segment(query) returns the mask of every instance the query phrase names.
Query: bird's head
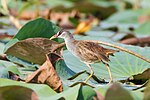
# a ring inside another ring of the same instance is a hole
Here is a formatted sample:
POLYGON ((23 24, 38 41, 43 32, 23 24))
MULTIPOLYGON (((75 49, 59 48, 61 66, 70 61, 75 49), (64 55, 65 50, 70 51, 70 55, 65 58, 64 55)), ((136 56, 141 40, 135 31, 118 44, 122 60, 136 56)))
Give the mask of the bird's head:
POLYGON ((60 31, 49 39, 51 40, 55 38, 61 38, 65 39, 71 37, 73 37, 71 33, 68 31, 62 29, 61 31, 60 31))

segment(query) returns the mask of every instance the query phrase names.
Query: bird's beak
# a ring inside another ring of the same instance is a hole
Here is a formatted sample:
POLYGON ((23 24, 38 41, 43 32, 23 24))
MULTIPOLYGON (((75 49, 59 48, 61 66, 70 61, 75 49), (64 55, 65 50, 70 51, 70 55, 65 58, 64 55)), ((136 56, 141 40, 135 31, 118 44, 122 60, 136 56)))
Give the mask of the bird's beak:
POLYGON ((58 37, 56 33, 55 35, 54 35, 49 39, 51 40, 58 37))

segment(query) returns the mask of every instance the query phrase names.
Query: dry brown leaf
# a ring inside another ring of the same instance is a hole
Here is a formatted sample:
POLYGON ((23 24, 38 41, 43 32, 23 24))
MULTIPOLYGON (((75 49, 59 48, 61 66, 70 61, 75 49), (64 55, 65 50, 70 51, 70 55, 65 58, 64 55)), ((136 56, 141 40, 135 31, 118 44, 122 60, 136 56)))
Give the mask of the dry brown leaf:
POLYGON ((100 25, 99 24, 99 20, 96 18, 92 16, 88 16, 90 17, 86 19, 88 20, 82 21, 78 24, 76 29, 75 30, 74 34, 77 34, 84 35, 84 33, 88 31, 94 26, 100 25))
POLYGON ((0 38, 1 40, 6 38, 10 39, 13 38, 14 35, 11 35, 7 33, 0 33, 0 38))
POLYGON ((61 82, 60 78, 54 68, 51 62, 52 62, 49 57, 50 56, 46 55, 46 60, 44 64, 36 71, 30 75, 26 78, 26 82, 30 82, 39 83, 47 84, 48 85, 57 92, 59 92, 63 91, 62 80, 61 82))
POLYGON ((8 71, 9 75, 9 79, 15 80, 18 81, 25 81, 21 79, 20 76, 10 71, 8 71))
POLYGON ((150 68, 147 69, 143 72, 136 75, 134 75, 128 78, 127 81, 132 82, 135 84, 143 84, 148 80, 150 79, 150 68))
MULTIPOLYGON (((44 63, 46 59, 46 56, 44 56, 50 52, 54 52, 55 50, 53 49, 59 49, 56 47, 60 47, 58 46, 62 47, 64 44, 62 45, 54 41, 50 40, 46 38, 28 38, 30 39, 23 40, 18 42, 9 48, 7 50, 5 53, 6 54, 8 54, 19 58, 33 63, 40 64, 40 65, 44 63)), ((57 50, 58 55, 59 54, 61 50, 59 50, 61 49, 57 50)))
POLYGON ((82 21, 84 22, 80 22, 77 27, 74 33, 75 34, 81 34, 81 35, 88 31, 89 29, 90 31, 91 26, 89 22, 82 21))

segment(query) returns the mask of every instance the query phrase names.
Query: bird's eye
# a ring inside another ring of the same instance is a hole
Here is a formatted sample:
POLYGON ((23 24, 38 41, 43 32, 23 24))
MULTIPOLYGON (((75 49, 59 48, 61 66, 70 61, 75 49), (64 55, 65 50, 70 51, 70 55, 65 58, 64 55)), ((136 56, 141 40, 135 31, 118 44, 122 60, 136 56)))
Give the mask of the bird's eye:
POLYGON ((57 36, 61 35, 64 31, 63 29, 57 33, 57 36))
POLYGON ((60 30, 57 34, 57 36, 61 35, 61 34, 60 30))

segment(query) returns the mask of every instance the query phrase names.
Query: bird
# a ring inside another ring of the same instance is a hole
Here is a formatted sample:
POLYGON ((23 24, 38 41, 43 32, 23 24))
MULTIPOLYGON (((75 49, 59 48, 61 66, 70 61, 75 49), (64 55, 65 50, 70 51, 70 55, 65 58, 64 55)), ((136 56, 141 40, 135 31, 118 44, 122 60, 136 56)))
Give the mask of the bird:
POLYGON ((55 38, 60 38, 64 39, 67 49, 76 57, 82 62, 85 63, 90 70, 90 74, 86 79, 84 82, 87 83, 90 78, 94 75, 94 72, 91 66, 91 64, 98 63, 98 62, 102 62, 106 67, 108 71, 110 79, 109 83, 112 83, 113 81, 112 75, 110 70, 109 65, 110 64, 106 63, 110 61, 109 56, 115 54, 113 53, 118 52, 118 50, 114 50, 106 48, 103 47, 96 43, 82 40, 77 40, 73 37, 73 33, 72 35, 69 31, 62 29, 54 35, 49 39, 51 40, 55 38))

